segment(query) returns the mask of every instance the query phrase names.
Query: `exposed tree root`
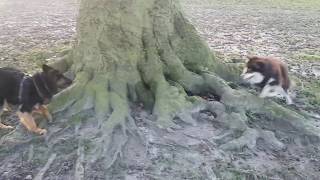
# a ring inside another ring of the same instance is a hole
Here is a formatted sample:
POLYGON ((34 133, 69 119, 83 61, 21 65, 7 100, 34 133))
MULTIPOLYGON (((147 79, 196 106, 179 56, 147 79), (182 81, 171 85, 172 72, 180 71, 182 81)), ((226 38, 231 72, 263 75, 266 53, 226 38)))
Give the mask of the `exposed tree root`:
POLYGON ((85 175, 84 172, 85 174, 84 159, 84 148, 79 142, 79 146, 77 152, 78 159, 77 159, 75 167, 75 176, 74 174, 75 179, 80 180, 81 180, 85 179, 85 175))
POLYGON ((82 73, 78 73, 73 85, 63 91, 55 96, 53 101, 52 101, 48 107, 52 113, 55 113, 63 111, 70 107, 70 105, 71 105, 77 101, 83 95, 84 89, 90 79, 90 74, 86 72, 80 72, 82 73))
POLYGON ((256 146, 258 138, 263 140, 269 145, 270 149, 275 150, 281 150, 285 148, 285 145, 278 140, 275 136, 273 132, 260 130, 261 131, 259 131, 255 129, 248 128, 239 138, 232 140, 222 145, 221 146, 222 149, 227 150, 240 150, 245 147, 249 148, 250 149, 254 149, 256 146))
MULTIPOLYGON (((116 92, 110 91, 109 93, 110 103, 110 107, 112 111, 111 115, 104 120, 101 127, 100 131, 104 132, 100 139, 101 143, 97 144, 96 150, 99 154, 95 156, 98 158, 103 158, 105 164, 105 168, 108 169, 120 158, 123 156, 122 153, 123 148, 126 144, 128 139, 129 134, 133 136, 138 136, 138 138, 143 139, 138 131, 138 130, 132 117, 131 118, 128 102, 125 98, 125 94, 119 94, 116 92)), ((102 114, 98 112, 97 114, 102 114)))
MULTIPOLYGON (((80 162, 87 161, 91 163, 103 160, 106 169, 109 169, 118 159, 122 157, 122 152, 123 148, 127 142, 129 134, 144 140, 137 128, 133 119, 130 114, 128 96, 128 92, 126 88, 127 82, 109 82, 107 78, 97 75, 85 84, 87 85, 81 88, 84 90, 80 94, 71 96, 68 93, 66 97, 64 93, 56 98, 72 98, 73 103, 64 110, 67 117, 73 116, 90 109, 94 109, 96 119, 98 120, 96 136, 96 143, 92 145, 92 150, 84 155, 84 152, 80 149, 78 149, 78 154, 81 155, 78 160, 80 162)), ((75 172, 77 176, 81 177, 83 176, 81 163, 76 163, 79 169, 75 172)), ((81 139, 85 140, 87 136, 83 135, 81 139)))
POLYGON ((57 154, 52 154, 45 165, 38 173, 35 177, 34 180, 42 180, 45 174, 48 170, 53 162, 56 158, 57 154))
POLYGON ((167 82, 163 73, 162 65, 156 43, 152 33, 148 30, 145 30, 143 37, 143 45, 145 50, 146 48, 145 55, 145 60, 139 65, 139 69, 141 73, 142 78, 145 83, 149 85, 154 95, 155 99, 154 107, 153 108, 153 112, 158 118, 159 125, 166 128, 171 126, 174 124, 171 119, 173 118, 173 114, 178 111, 191 105, 187 100, 184 92, 180 92, 178 88, 171 85, 167 82))

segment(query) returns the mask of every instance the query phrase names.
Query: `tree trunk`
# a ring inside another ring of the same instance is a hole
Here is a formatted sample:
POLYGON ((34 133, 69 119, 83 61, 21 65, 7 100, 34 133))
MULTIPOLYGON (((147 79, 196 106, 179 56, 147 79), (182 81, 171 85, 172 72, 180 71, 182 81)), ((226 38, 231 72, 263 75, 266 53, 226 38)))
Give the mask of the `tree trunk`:
MULTIPOLYGON (((73 165, 60 176, 77 179, 111 179, 135 177, 139 179, 184 178, 207 179, 222 178, 232 176, 244 176, 248 174, 235 166, 230 168, 225 164, 221 167, 204 163, 213 163, 213 156, 208 159, 193 148, 204 145, 205 149, 212 155, 212 147, 216 147, 222 158, 223 151, 238 152, 246 148, 254 150, 261 139, 270 151, 283 151, 289 146, 280 139, 279 135, 295 132, 294 136, 303 143, 319 145, 319 128, 315 127, 301 115, 285 108, 269 100, 262 100, 242 90, 235 90, 228 86, 226 80, 237 80, 237 74, 234 69, 217 61, 207 46, 199 37, 195 29, 184 17, 178 2, 170 0, 81 0, 80 15, 78 19, 77 40, 69 57, 54 65, 61 70, 71 70, 75 75, 75 80, 72 86, 58 95, 49 106, 56 117, 55 125, 49 126, 49 134, 44 142, 38 142, 33 139, 30 146, 25 146, 24 151, 32 153, 32 158, 38 158, 43 168, 37 167, 37 178, 56 170, 64 159, 73 165), (213 101, 206 101, 198 96, 211 93, 217 98, 213 101), (194 127, 199 131, 207 126, 213 128, 202 133, 191 132, 194 127), (205 123, 199 120, 203 114, 207 114, 205 123), (155 152, 158 146, 164 147, 160 152, 155 152), (176 162, 172 161, 173 154, 177 155, 176 162), (220 133, 212 132, 220 129, 220 133), (276 129, 276 125, 283 126, 276 129)), ((265 174, 262 169, 250 173, 256 176, 265 174)), ((9 137, 2 142, 11 142, 9 137)))

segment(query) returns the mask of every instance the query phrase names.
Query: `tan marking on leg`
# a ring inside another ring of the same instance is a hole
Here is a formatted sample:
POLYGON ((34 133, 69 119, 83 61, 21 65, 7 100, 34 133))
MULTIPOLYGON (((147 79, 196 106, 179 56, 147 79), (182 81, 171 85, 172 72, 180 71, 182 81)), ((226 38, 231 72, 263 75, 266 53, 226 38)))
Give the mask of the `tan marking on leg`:
POLYGON ((20 121, 29 131, 42 135, 47 133, 47 130, 39 128, 38 128, 34 120, 34 119, 30 113, 27 113, 17 112, 18 118, 19 116, 20 121))
POLYGON ((12 109, 8 103, 7 100, 4 100, 3 109, 5 111, 12 111, 12 109))
POLYGON ((53 119, 51 114, 50 113, 47 107, 48 106, 42 105, 38 108, 42 111, 42 112, 46 118, 49 122, 52 122, 53 119))
POLYGON ((42 105, 41 105, 36 109, 31 112, 34 113, 41 114, 50 122, 52 122, 52 118, 53 120, 52 116, 49 111, 47 107, 48 106, 42 105))
POLYGON ((14 129, 14 127, 6 125, 0 122, 0 129, 14 129))

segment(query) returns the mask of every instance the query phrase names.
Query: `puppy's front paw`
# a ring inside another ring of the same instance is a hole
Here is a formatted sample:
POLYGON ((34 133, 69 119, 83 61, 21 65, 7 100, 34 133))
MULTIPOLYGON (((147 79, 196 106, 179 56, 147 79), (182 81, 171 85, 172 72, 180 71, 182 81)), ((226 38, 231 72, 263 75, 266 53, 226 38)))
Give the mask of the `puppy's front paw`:
POLYGON ((39 129, 41 128, 37 129, 36 133, 40 135, 44 135, 47 134, 47 130, 45 129, 39 129))
POLYGON ((11 130, 15 128, 12 126, 1 124, 0 125, 0 129, 4 129, 11 130))
POLYGON ((46 120, 47 118, 48 122, 52 123, 50 122, 53 122, 53 118, 51 114, 49 112, 46 116, 46 120))

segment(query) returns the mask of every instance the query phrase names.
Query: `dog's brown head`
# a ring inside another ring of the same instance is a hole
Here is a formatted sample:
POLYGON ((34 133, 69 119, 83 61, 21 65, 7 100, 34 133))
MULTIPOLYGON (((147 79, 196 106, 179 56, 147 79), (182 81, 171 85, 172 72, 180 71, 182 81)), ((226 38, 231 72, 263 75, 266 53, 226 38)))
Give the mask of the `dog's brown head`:
POLYGON ((262 82, 265 76, 267 66, 268 62, 267 60, 257 56, 246 56, 248 57, 248 61, 241 75, 242 79, 247 82, 251 84, 257 84, 262 82))
POLYGON ((251 84, 258 84, 262 82, 266 79, 266 80, 273 79, 273 81, 277 82, 277 84, 283 87, 283 89, 287 90, 289 88, 290 84, 288 73, 287 66, 278 59, 273 57, 250 56, 249 56, 246 57, 248 57, 248 61, 245 67, 241 76, 243 80, 251 84))
POLYGON ((43 72, 42 73, 44 80, 51 92, 55 94, 56 93, 60 90, 61 90, 67 87, 72 84, 72 80, 71 80, 66 77, 61 73, 57 70, 49 66, 44 64, 42 67, 43 72))

